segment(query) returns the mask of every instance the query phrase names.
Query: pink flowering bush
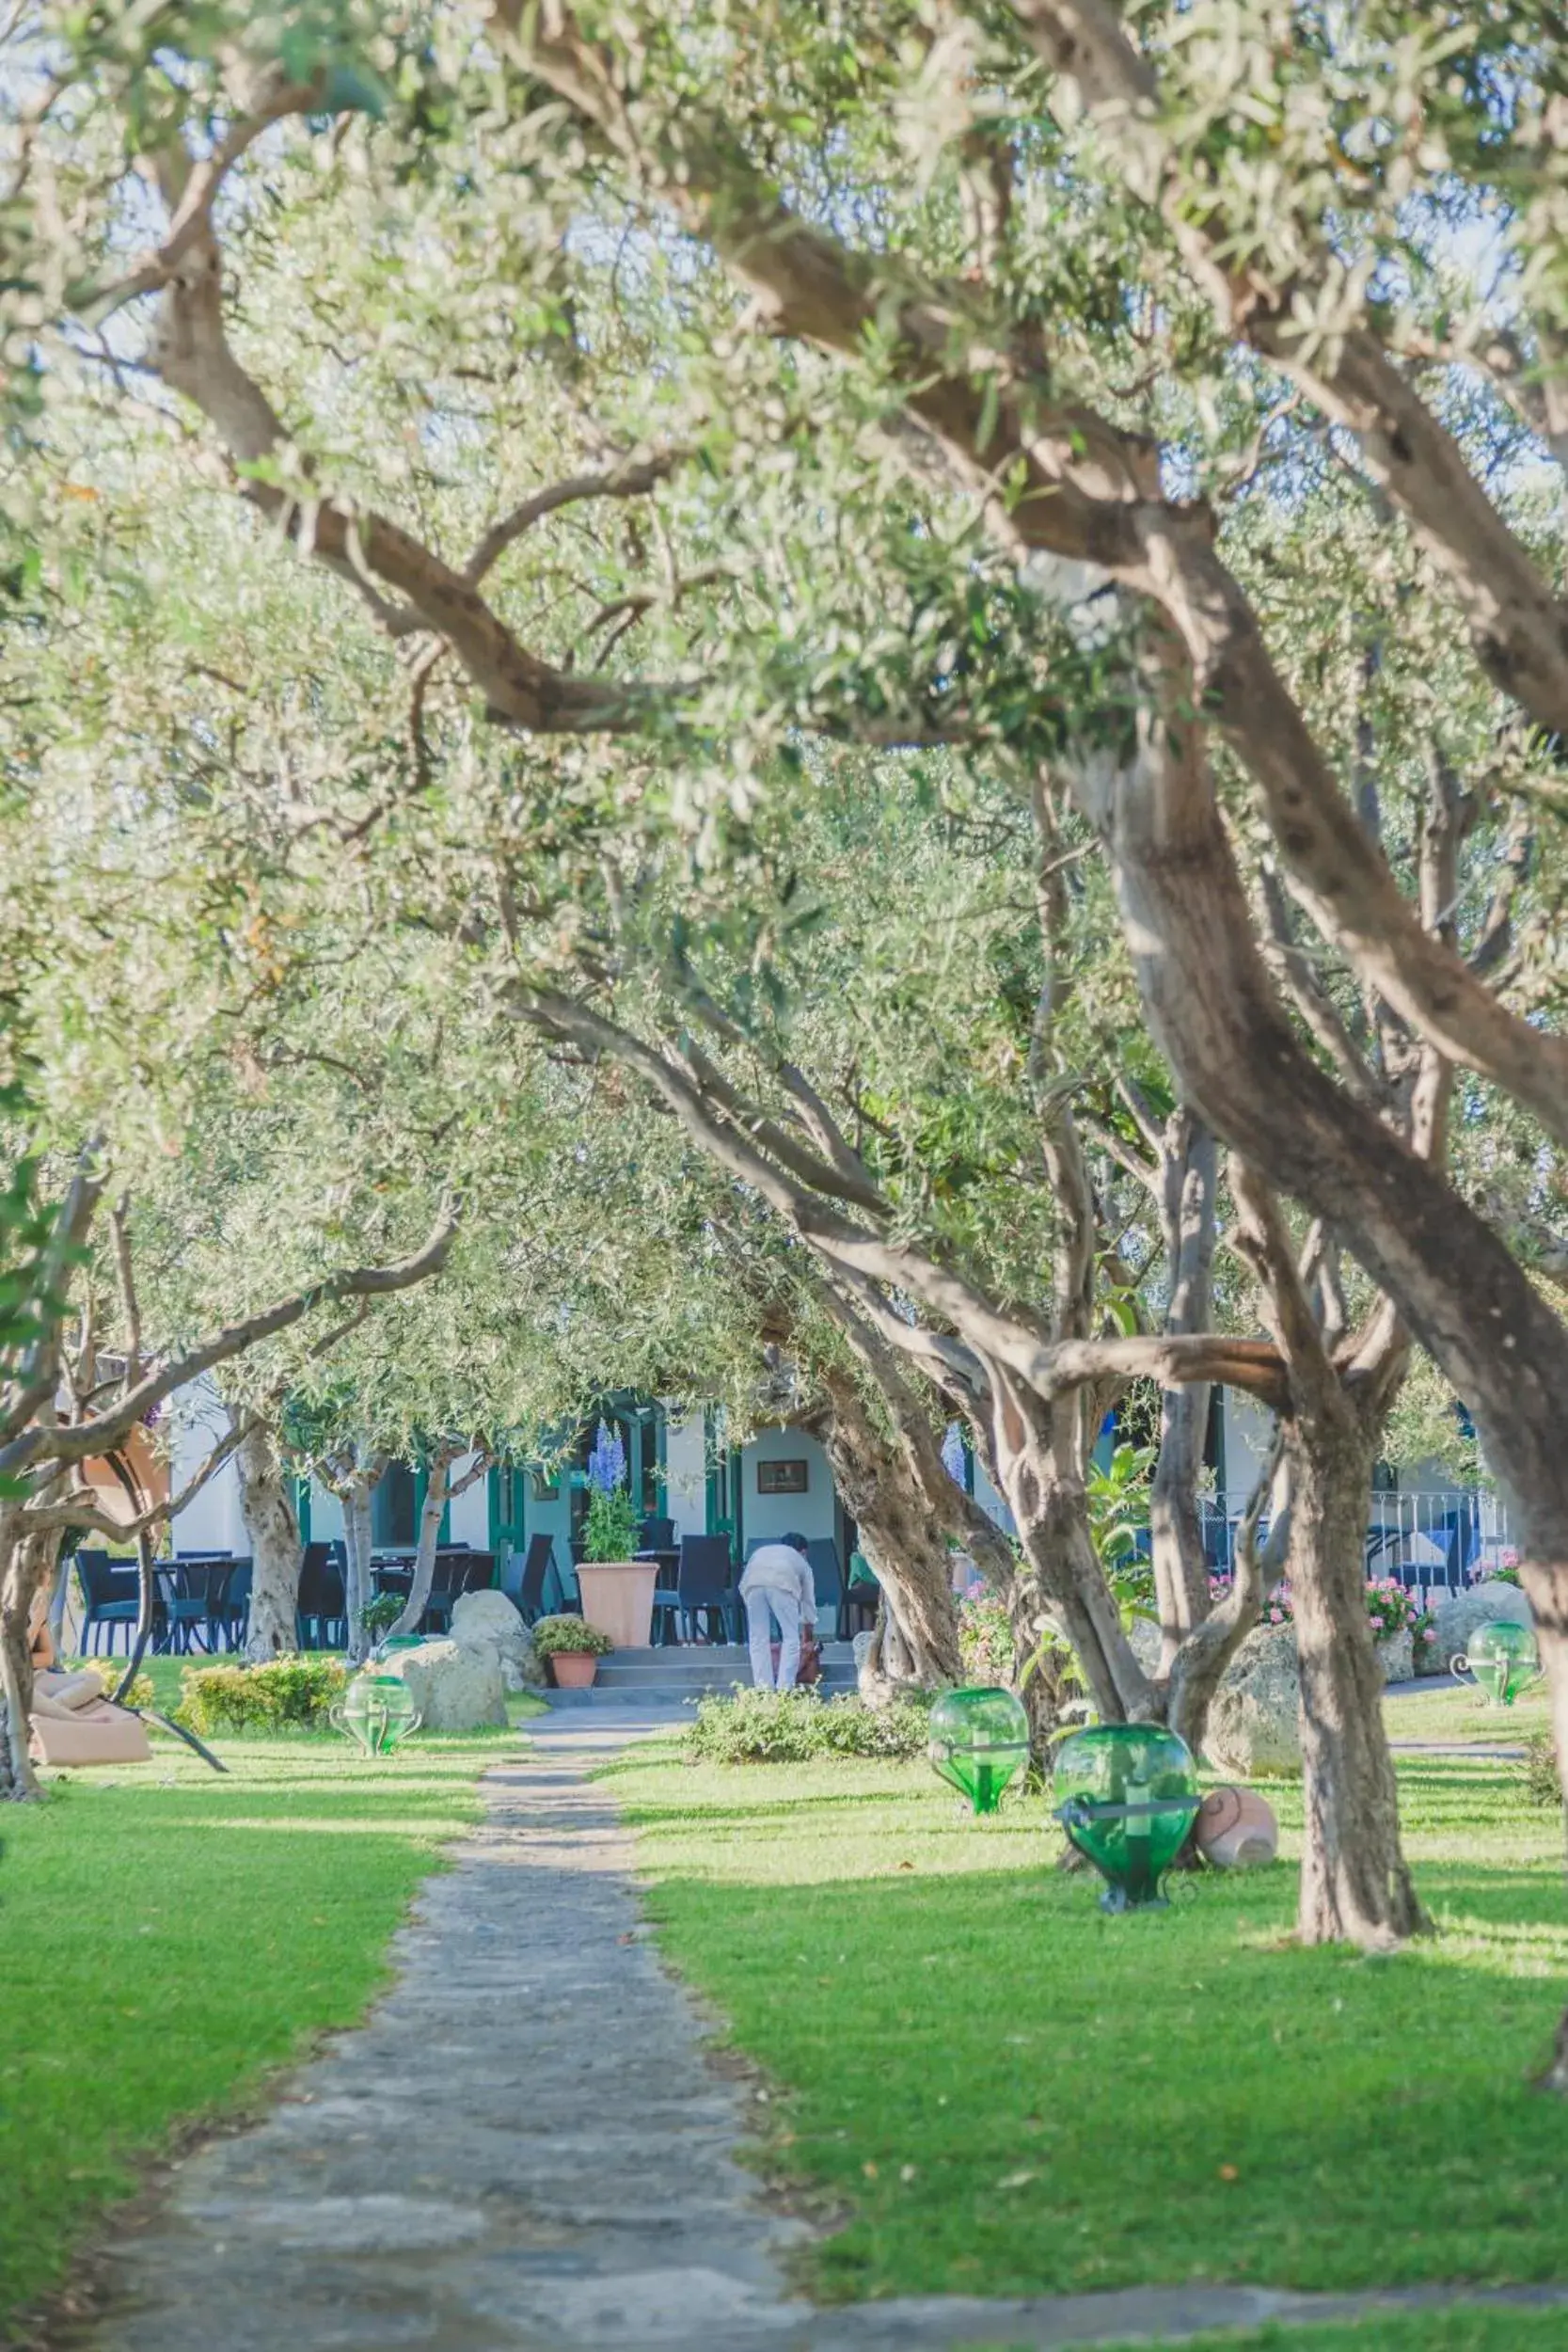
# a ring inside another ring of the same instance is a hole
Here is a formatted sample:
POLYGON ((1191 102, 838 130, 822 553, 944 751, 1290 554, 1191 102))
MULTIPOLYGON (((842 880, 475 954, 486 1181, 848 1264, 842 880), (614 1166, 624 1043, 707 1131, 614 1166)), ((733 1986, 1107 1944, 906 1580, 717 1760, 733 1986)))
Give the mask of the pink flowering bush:
POLYGON ((1377 1640, 1389 1639, 1407 1630, 1417 1635, 1428 1620, 1411 1595, 1395 1578, 1385 1578, 1369 1581, 1366 1592, 1368 1615, 1377 1640))

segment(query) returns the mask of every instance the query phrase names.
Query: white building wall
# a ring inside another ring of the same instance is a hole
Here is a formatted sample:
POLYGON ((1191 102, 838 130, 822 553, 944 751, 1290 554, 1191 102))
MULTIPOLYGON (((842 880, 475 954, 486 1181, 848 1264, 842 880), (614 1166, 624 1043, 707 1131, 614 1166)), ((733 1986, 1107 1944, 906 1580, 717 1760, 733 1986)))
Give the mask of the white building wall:
POLYGON ((835 1536, 835 1496, 827 1456, 820 1443, 797 1429, 785 1427, 765 1430, 744 1448, 742 1457, 742 1534, 747 1548, 757 1540, 774 1540, 790 1531, 800 1534, 809 1541, 835 1536), (765 1495, 759 1491, 758 1466, 761 1462, 800 1459, 807 1464, 807 1491, 803 1494, 765 1495))
POLYGON ((706 1472, 705 1414, 699 1406, 679 1419, 671 1411, 666 1425, 666 1512, 673 1520, 676 1536, 705 1534, 706 1523, 706 1472))
MULTIPOLYGON (((454 1499, 449 1506, 450 1538, 454 1543, 467 1543, 476 1550, 490 1550, 489 1479, 487 1474, 475 1480, 466 1492, 454 1499)), ((453 1468, 453 1479, 466 1475, 474 1459, 471 1454, 453 1468)))
POLYGON ((1227 1505, 1233 1517, 1243 1510, 1268 1458, 1272 1441, 1273 1418, 1261 1405, 1234 1390, 1226 1390, 1224 1397, 1224 1485, 1227 1505))
POLYGON ((997 1525, 1009 1534, 1016 1533, 1016 1524, 1009 1507, 995 1488, 988 1473, 985 1464, 976 1455, 974 1468, 974 1498, 997 1525))
MULTIPOLYGON (((172 1543, 174 1550, 246 1550, 246 1539, 240 1504, 237 1467, 229 1458, 172 1522, 172 1543)), ((227 1426, 227 1415, 213 1385, 204 1379, 176 1392, 170 1406, 171 1487, 177 1493, 196 1472, 227 1426)))

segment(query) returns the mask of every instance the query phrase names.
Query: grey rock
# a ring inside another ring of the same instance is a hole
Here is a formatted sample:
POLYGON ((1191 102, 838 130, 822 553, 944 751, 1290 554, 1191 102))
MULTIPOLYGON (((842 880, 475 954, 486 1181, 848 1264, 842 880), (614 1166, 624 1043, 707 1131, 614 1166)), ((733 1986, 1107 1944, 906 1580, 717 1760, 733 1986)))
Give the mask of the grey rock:
POLYGON ((543 1688, 546 1680, 543 1663, 537 1656, 531 1635, 513 1599, 499 1591, 481 1591, 461 1596, 452 1608, 451 1637, 466 1647, 494 1649, 499 1658, 507 1689, 543 1688))
POLYGON ((490 1647, 471 1648, 451 1638, 423 1642, 418 1648, 395 1653, 381 1664, 376 1671, 403 1679, 420 1712, 423 1730, 453 1734, 502 1726, 507 1723, 506 1693, 499 1653, 490 1647))
POLYGON ((1300 1676, 1293 1628, 1259 1626, 1243 1640, 1211 1704, 1204 1744, 1207 1760, 1221 1772, 1243 1781, 1261 1776, 1293 1776, 1301 1772, 1302 1758, 1299 1730, 1300 1676))
POLYGON ((1413 1633, 1408 1629, 1376 1643, 1376 1651, 1385 1684, 1413 1679, 1415 1672, 1413 1633))
POLYGON ((1480 1625, 1492 1620, 1529 1625, 1531 1617, 1528 1600, 1520 1587, 1501 1581, 1490 1581, 1465 1589, 1441 1605, 1435 1613, 1436 1650, 1441 1671, 1448 1672, 1451 1657, 1465 1650, 1469 1639, 1480 1625))

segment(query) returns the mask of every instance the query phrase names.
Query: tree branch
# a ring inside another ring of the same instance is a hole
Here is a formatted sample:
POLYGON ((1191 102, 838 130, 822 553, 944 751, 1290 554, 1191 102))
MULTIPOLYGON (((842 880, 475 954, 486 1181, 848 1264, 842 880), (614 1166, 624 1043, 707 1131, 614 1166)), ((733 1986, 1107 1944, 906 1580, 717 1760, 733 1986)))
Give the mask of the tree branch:
POLYGON ((0 1475, 18 1475, 44 1459, 59 1463, 78 1461, 114 1450, 144 1416, 174 1391, 293 1325, 316 1308, 346 1298, 379 1296, 401 1291, 438 1273, 447 1261, 456 1229, 455 1216, 444 1209, 427 1240, 412 1257, 385 1266, 346 1270, 337 1273, 219 1332, 135 1384, 111 1410, 67 1428, 28 1428, 0 1450, 0 1475))
POLYGON ((667 478, 688 453, 673 447, 600 472, 566 478, 534 493, 487 530, 464 566, 463 578, 476 588, 502 553, 540 520, 569 504, 597 498, 626 499, 650 494, 657 483, 667 478))

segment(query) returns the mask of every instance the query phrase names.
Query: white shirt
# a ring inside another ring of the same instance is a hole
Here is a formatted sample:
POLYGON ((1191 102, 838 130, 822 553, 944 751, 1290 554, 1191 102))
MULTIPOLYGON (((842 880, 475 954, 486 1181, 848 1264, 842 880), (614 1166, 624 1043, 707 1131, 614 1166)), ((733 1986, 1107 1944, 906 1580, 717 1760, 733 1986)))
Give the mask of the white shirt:
POLYGON ((817 1614, 813 1572, 805 1555, 781 1541, 760 1545, 745 1566, 738 1589, 743 1599, 755 1590, 791 1593, 799 1601, 804 1621, 815 1626, 817 1614))

